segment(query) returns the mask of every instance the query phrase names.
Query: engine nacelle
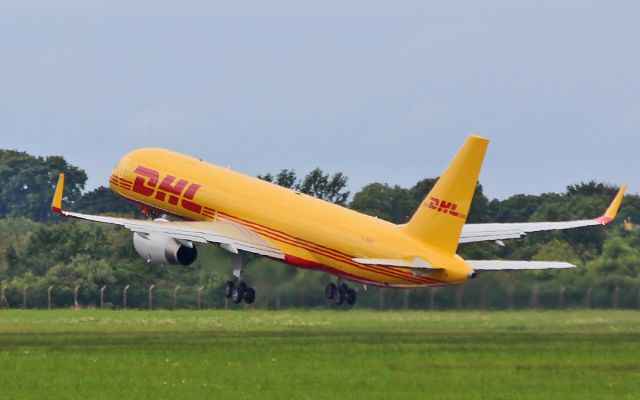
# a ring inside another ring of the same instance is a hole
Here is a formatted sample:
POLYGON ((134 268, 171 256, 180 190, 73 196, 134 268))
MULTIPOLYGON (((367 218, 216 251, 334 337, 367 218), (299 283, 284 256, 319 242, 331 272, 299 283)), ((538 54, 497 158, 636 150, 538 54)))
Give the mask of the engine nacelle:
POLYGON ((134 247, 138 253, 149 262, 164 264, 183 265, 189 265, 197 259, 197 250, 195 246, 189 247, 182 244, 172 238, 163 235, 155 234, 141 235, 134 232, 133 239, 134 247))

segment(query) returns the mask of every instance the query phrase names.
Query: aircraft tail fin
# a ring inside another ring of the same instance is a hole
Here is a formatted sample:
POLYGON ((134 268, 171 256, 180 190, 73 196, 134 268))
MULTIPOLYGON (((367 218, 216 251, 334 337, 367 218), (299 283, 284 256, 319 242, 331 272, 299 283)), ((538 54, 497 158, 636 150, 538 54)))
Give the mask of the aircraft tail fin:
POLYGON ((446 253, 456 253, 461 231, 466 221, 489 140, 480 136, 470 135, 466 141, 408 223, 401 228, 408 234, 417 239, 427 243, 431 246, 446 253))

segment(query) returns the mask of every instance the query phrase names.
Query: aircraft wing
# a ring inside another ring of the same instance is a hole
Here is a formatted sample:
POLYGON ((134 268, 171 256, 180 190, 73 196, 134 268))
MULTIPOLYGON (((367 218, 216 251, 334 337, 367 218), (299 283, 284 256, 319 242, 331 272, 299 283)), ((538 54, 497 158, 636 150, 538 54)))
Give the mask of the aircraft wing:
POLYGON ((160 220, 152 221, 93 215, 64 211, 62 209, 62 189, 64 185, 64 175, 61 173, 52 204, 52 210, 64 216, 97 222, 112 224, 122 226, 142 236, 157 234, 167 236, 185 244, 196 243, 215 243, 231 253, 237 253, 243 251, 278 259, 284 259, 284 253, 259 235, 237 223, 229 221, 170 221, 160 220))
POLYGON ((616 215, 625 192, 627 185, 625 184, 621 188, 603 215, 595 219, 558 222, 536 222, 514 223, 498 223, 466 224, 463 228, 460 238, 459 243, 466 243, 484 241, 499 241, 509 239, 517 239, 531 232, 554 230, 560 230, 597 225, 605 225, 612 221, 616 215))

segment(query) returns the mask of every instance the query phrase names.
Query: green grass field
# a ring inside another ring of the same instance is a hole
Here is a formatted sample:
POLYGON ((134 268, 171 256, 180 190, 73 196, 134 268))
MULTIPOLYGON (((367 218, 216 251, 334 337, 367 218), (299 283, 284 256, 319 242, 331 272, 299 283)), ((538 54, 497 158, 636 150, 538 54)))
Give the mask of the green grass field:
POLYGON ((398 398, 477 399, 538 399, 637 399, 640 395, 640 312, 626 311, 505 312, 433 312, 319 311, 229 311, 131 312, 90 310, 24 311, 0 311, 0 399, 304 399, 394 399, 398 398))

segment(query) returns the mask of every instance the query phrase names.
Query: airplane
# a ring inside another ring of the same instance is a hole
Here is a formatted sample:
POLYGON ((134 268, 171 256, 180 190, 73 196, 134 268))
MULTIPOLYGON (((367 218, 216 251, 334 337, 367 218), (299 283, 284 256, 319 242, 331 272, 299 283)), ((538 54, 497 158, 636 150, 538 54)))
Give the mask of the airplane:
POLYGON ((296 267, 311 269, 335 275, 337 280, 326 285, 325 296, 338 305, 356 303, 357 293, 348 283, 395 288, 414 288, 460 284, 476 277, 479 271, 573 268, 572 264, 565 262, 487 260, 465 260, 456 253, 460 243, 487 241, 502 244, 503 240, 520 238, 528 233, 609 224, 616 215, 627 187, 623 185, 603 215, 594 219, 558 222, 491 223, 465 224, 489 140, 476 135, 470 135, 407 224, 398 225, 188 156, 164 149, 144 148, 132 151, 120 160, 110 177, 110 188, 121 197, 139 205, 147 220, 83 214, 62 210, 64 174, 60 174, 52 203, 52 210, 62 216, 122 226, 133 232, 133 244, 137 252, 149 262, 188 265, 196 260, 198 245, 214 244, 232 254, 232 278, 224 286, 224 296, 236 304, 254 302, 256 293, 244 280, 244 269, 253 257, 262 256, 296 267))

